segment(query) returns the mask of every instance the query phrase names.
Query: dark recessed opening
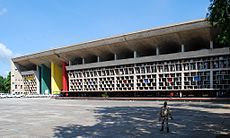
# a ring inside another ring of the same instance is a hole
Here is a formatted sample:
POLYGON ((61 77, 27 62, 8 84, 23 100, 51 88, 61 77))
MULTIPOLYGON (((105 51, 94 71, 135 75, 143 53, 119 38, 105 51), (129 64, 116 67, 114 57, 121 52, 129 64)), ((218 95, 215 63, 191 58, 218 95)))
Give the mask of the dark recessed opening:
POLYGON ((92 63, 97 62, 97 56, 92 56, 88 57, 84 59, 85 61, 85 63, 92 63))
POLYGON ((71 60, 71 64, 74 65, 82 64, 82 58, 78 57, 75 58, 71 60))
POLYGON ((168 54, 181 52, 181 45, 177 45, 179 44, 175 42, 166 42, 168 43, 163 44, 165 45, 159 46, 159 53, 162 54, 168 54))
POLYGON ((108 54, 100 56, 100 62, 105 61, 109 61, 114 60, 114 54, 110 53, 111 54, 108 54))
POLYGON ((144 47, 143 49, 137 50, 137 57, 151 56, 156 55, 156 49, 152 47, 144 47))
POLYGON ((23 65, 19 65, 19 70, 22 71, 36 70, 37 68, 36 69, 37 65, 33 64, 29 64, 25 66, 23 65))
POLYGON ((122 51, 118 53, 116 53, 117 57, 117 59, 121 59, 132 58, 134 57, 134 55, 133 51, 125 50, 126 51, 122 51))
POLYGON ((192 38, 189 40, 187 44, 185 44, 185 52, 190 51, 194 51, 204 49, 209 49, 210 47, 210 42, 203 39, 199 37, 195 38, 192 38))

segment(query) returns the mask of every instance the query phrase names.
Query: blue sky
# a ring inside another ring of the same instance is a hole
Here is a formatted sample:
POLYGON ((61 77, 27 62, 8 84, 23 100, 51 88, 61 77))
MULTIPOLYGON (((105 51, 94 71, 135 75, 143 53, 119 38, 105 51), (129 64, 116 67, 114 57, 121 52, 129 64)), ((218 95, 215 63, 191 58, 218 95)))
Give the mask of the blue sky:
POLYGON ((210 3, 209 0, 0 0, 0 75, 5 76, 10 70, 10 58, 17 56, 34 53, 49 49, 78 43, 110 36, 133 32, 160 26, 187 21, 203 18, 206 16, 207 10, 210 3))

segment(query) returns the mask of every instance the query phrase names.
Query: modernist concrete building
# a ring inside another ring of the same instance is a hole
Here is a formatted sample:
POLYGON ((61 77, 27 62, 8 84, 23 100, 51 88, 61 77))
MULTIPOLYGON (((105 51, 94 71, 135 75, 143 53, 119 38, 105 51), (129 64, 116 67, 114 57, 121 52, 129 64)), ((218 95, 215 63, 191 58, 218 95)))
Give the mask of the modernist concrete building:
POLYGON ((170 93, 188 95, 208 95, 210 96, 229 95, 230 91, 230 51, 229 46, 222 46, 213 43, 216 33, 219 29, 214 28, 206 21, 202 19, 194 21, 171 25, 107 38, 49 50, 19 57, 12 59, 11 93, 28 93, 53 94, 63 92, 67 92, 73 96, 99 96, 106 92, 110 96, 152 96, 167 95, 170 93))

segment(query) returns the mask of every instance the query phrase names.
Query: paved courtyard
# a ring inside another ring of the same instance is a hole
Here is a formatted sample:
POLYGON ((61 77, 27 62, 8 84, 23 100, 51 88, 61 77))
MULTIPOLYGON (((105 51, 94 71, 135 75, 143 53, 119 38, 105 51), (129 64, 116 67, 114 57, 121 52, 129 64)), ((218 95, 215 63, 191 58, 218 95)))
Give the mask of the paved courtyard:
POLYGON ((59 138, 68 137, 66 138, 75 137, 94 137, 98 138, 105 137, 113 138, 146 137, 209 137, 230 136, 230 104, 226 104, 206 102, 168 102, 169 105, 173 111, 174 120, 170 120, 170 133, 160 132, 160 123, 158 122, 160 105, 161 107, 164 102, 150 101, 130 101, 86 100, 58 100, 45 98, 43 99, 0 99, 0 137, 19 138, 41 137, 46 138, 55 137, 59 138))

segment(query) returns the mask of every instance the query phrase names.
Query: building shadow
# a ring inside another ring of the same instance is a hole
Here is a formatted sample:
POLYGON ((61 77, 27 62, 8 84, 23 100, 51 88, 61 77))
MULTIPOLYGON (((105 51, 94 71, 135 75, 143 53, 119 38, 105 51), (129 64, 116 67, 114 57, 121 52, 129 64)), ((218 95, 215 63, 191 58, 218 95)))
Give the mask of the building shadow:
POLYGON ((98 123, 92 126, 87 126, 76 124, 70 124, 67 126, 56 126, 54 129, 54 137, 60 138, 81 137, 94 137, 98 138, 105 137, 127 138, 140 137, 188 137, 219 137, 229 137, 230 131, 230 113, 224 114, 216 114, 208 112, 188 109, 184 109, 174 108, 173 110, 174 120, 170 120, 170 133, 160 132, 160 122, 158 121, 159 117, 159 108, 151 107, 106 107, 104 108, 98 108, 93 112, 95 112, 95 116, 98 121, 98 123))

